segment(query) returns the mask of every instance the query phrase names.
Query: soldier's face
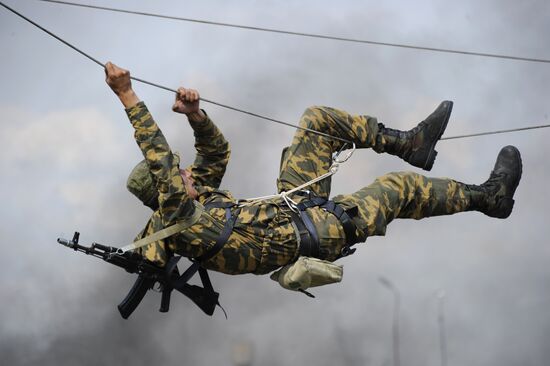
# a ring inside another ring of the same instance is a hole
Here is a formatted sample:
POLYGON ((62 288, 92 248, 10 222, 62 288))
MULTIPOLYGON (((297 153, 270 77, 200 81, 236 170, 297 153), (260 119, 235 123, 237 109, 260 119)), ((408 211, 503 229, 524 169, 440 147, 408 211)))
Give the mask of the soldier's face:
POLYGON ((196 199, 198 197, 198 193, 194 186, 194 180, 190 171, 186 169, 180 169, 180 174, 183 180, 187 193, 192 199, 196 199))

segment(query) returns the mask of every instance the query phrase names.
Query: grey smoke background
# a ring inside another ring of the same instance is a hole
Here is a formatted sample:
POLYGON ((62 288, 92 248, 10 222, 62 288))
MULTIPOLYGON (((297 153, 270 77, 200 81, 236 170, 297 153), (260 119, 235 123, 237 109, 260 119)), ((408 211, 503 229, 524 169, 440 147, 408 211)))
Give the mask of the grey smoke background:
MULTIPOLYGON (((121 320, 115 306, 132 284, 133 277, 92 258, 71 252, 54 241, 79 229, 82 241, 125 245, 143 226, 149 213, 124 190, 126 175, 140 157, 122 107, 104 83, 101 68, 0 8, 1 67, 0 110, 3 118, 0 144, 1 251, 4 255, 0 269, 0 354, 5 365, 95 365, 99 364, 230 365, 233 345, 246 340, 253 345, 255 365, 391 365, 391 293, 379 284, 378 275, 386 276, 402 291, 401 358, 403 365, 439 365, 436 290, 445 289, 449 365, 547 365, 550 358, 550 318, 548 218, 548 162, 550 130, 544 130, 443 142, 431 176, 446 176, 478 184, 486 179, 501 146, 514 143, 523 153, 524 174, 513 215, 505 222, 474 213, 416 221, 394 221, 385 237, 369 238, 352 257, 345 259, 344 283, 315 290, 316 300, 282 290, 268 278, 249 275, 232 277, 214 274, 213 281, 222 294, 222 303, 230 314, 227 321, 220 312, 210 319, 183 297, 174 296, 170 314, 157 313, 160 297, 150 293, 129 321, 121 320)), ((376 47, 213 27, 58 6, 27 0, 6 2, 99 59, 110 60, 131 70, 134 75, 172 87, 183 85, 198 88, 204 97, 295 123, 305 107, 315 104, 329 105, 360 114, 372 114, 396 128, 408 129, 426 116, 443 98, 456 101, 447 135, 548 123, 549 65, 376 47)), ((124 1, 94 1, 93 3, 159 13, 392 42, 549 58, 550 6, 547 1, 310 1, 124 1)), ((290 142, 294 130, 204 104, 233 146, 232 159, 223 186, 241 197, 273 193, 281 149, 290 142)), ((138 94, 145 100, 174 148, 190 163, 193 157, 192 136, 185 120, 171 112, 172 94, 135 83, 138 94)), ((333 193, 353 192, 388 171, 411 169, 395 158, 359 150, 333 181, 333 193)))

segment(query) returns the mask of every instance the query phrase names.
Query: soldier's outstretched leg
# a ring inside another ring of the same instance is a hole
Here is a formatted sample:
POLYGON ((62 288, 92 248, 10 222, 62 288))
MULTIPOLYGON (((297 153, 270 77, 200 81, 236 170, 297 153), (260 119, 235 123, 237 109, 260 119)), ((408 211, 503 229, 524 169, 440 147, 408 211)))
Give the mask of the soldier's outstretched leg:
MULTIPOLYGON (((406 132, 387 128, 374 117, 363 115, 352 115, 344 111, 328 107, 309 107, 303 114, 300 121, 300 126, 319 131, 354 142, 357 148, 372 148, 379 153, 386 152, 398 156, 415 166, 428 170, 432 168, 436 153, 435 145, 445 130, 453 105, 451 101, 443 101, 436 110, 416 127, 406 132)), ((287 191, 327 172, 332 162, 332 154, 343 147, 344 142, 314 134, 303 130, 297 130, 291 145, 284 149, 281 161, 280 174, 278 181, 278 191, 287 191)), ((312 186, 311 190, 321 197, 328 197, 330 192, 330 178, 312 186)))
POLYGON ((513 196, 521 178, 522 170, 521 156, 517 148, 508 145, 500 151, 494 168, 486 182, 480 185, 470 185, 446 178, 429 178, 412 172, 390 173, 379 178, 372 184, 350 195, 335 196, 333 200, 341 204, 348 210, 356 210, 354 221, 357 227, 360 239, 365 240, 367 236, 384 235, 388 224, 396 218, 405 218, 420 219, 431 216, 446 215, 467 211, 479 211, 491 217, 505 218, 510 215, 514 203, 513 196))

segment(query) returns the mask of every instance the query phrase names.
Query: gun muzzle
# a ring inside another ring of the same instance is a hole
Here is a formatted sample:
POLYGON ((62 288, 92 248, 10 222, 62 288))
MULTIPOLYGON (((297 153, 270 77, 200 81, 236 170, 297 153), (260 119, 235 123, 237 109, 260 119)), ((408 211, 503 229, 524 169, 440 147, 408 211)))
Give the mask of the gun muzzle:
POLYGON ((69 240, 62 238, 58 238, 57 241, 58 243, 68 247, 72 247, 73 246, 71 242, 69 240))
POLYGON ((75 232, 72 240, 69 241, 69 240, 62 238, 58 238, 57 241, 58 243, 68 247, 70 248, 74 248, 78 245, 79 237, 79 232, 75 232))
POLYGON ((63 238, 58 238, 57 241, 58 243, 70 248, 77 250, 76 249, 77 244, 73 242, 75 241, 65 239, 63 238))

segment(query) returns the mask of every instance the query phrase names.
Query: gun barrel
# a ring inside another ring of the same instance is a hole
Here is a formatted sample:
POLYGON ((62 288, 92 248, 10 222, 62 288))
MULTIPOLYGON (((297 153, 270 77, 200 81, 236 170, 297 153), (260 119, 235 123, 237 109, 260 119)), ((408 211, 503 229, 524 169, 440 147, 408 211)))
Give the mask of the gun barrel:
POLYGON ((93 243, 92 246, 92 248, 97 248, 108 253, 113 253, 117 252, 118 248, 116 248, 109 246, 102 245, 97 243, 93 243))

